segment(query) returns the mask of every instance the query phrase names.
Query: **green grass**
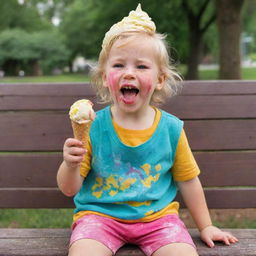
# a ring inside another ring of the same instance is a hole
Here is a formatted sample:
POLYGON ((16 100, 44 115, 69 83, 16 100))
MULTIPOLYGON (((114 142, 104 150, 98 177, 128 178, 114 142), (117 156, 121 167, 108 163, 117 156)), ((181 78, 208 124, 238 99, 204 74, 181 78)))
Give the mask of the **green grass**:
MULTIPOLYGON (((73 209, 0 209, 0 228, 70 228, 72 223, 73 209)), ((223 228, 256 228, 256 219, 243 218, 242 220, 238 219, 234 216, 229 216, 228 218, 222 221, 214 221, 214 225, 223 228)))
POLYGON ((0 228, 68 228, 71 226, 72 222, 73 210, 71 209, 0 209, 0 228))
POLYGON ((0 83, 27 83, 40 82, 44 83, 65 82, 88 82, 89 80, 88 76, 81 74, 66 74, 64 75, 55 75, 49 76, 29 77, 8 77, 0 78, 0 83))
POLYGON ((224 228, 245 228, 256 229, 256 218, 255 220, 245 219, 241 221, 236 219, 235 216, 231 216, 226 220, 221 222, 219 221, 213 221, 213 224, 219 227, 224 228))
MULTIPOLYGON (((201 80, 217 80, 218 78, 218 70, 202 70, 199 72, 199 76, 201 80)), ((256 68, 243 68, 242 71, 242 79, 245 80, 256 80, 256 68)))

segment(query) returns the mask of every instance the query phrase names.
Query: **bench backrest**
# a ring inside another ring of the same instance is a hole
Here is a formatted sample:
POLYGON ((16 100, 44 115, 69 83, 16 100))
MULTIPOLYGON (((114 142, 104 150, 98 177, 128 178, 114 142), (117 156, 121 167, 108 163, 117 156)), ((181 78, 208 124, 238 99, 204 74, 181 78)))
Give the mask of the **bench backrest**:
MULTIPOLYGON (((0 84, 0 208, 52 208, 73 207, 72 198, 67 198, 58 191, 56 183, 56 172, 62 160, 62 149, 65 139, 72 136, 72 131, 68 115, 69 106, 75 101, 82 98, 87 98, 95 102, 95 95, 89 84, 81 83, 56 83, 52 84, 0 84)), ((162 108, 177 116, 185 121, 185 129, 193 152, 202 172, 200 176, 210 208, 252 208, 256 207, 256 100, 256 81, 185 81, 183 87, 182 93, 168 101, 162 108)), ((102 106, 95 104, 95 110, 102 108, 102 106)))

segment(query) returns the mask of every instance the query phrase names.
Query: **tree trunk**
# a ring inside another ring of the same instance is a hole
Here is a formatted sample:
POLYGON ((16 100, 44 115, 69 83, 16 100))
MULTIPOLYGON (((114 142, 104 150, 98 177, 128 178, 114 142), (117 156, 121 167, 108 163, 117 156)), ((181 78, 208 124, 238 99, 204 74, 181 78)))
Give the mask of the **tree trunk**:
POLYGON ((244 0, 216 0, 217 18, 217 23, 219 34, 219 62, 220 66, 219 75, 219 79, 241 79, 241 66, 240 45, 241 23, 241 19, 240 15, 242 7, 244 0))
POLYGON ((199 78, 198 66, 199 66, 201 58, 202 46, 202 34, 199 29, 199 24, 193 26, 192 23, 193 22, 190 22, 189 37, 189 44, 190 42, 189 49, 188 63, 187 65, 188 67, 186 75, 186 79, 191 80, 198 80, 199 78))
POLYGON ((31 69, 31 75, 34 76, 41 76, 43 73, 38 60, 32 60, 30 61, 31 69))
POLYGON ((204 34, 215 19, 216 16, 214 11, 203 23, 204 18, 204 14, 206 14, 206 10, 210 3, 210 0, 204 0, 195 8, 188 4, 188 0, 182 0, 181 4, 183 9, 186 14, 188 22, 189 28, 189 48, 188 65, 187 73, 185 77, 189 80, 194 80, 199 79, 198 68, 201 59, 202 51, 202 39, 204 34))

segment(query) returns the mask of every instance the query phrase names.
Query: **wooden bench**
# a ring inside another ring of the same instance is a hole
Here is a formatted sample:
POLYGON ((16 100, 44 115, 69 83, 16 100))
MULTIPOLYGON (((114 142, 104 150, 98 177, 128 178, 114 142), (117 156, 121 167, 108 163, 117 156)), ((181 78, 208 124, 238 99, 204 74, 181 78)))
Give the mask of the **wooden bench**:
MULTIPOLYGON (((56 174, 58 167, 62 160, 62 147, 65 139, 73 135, 68 116, 69 106, 77 99, 88 98, 95 102, 95 96, 89 85, 81 83, 70 84, 66 83, 57 84, 0 84, 0 208, 74 208, 72 198, 67 198, 58 191, 56 183, 56 174)), ((200 176, 208 202, 209 208, 223 209, 242 208, 256 208, 256 115, 256 81, 186 81, 181 94, 168 101, 163 108, 168 111, 178 116, 185 121, 185 127, 189 141, 202 172, 200 176)), ((0 256, 40 256, 63 256, 67 254, 70 229, 0 229, 0 256)), ((239 238, 240 242, 230 246, 225 246, 221 243, 217 243, 215 248, 209 249, 200 240, 197 230, 189 229, 192 235, 201 256, 218 255, 241 256, 256 255, 256 229, 235 229, 231 231, 239 238)), ((137 247, 128 245, 119 250, 117 255, 121 256, 144 255, 137 247)), ((103 107, 95 104, 95 109, 103 107)))

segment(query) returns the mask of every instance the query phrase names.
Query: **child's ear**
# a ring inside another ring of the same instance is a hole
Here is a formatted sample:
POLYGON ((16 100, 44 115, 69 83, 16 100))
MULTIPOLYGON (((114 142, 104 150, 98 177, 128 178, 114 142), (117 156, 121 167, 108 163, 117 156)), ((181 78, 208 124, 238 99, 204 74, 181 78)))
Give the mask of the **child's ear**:
POLYGON ((162 89, 164 85, 166 80, 166 76, 164 74, 160 74, 158 77, 158 82, 156 88, 156 90, 161 90, 162 89))
POLYGON ((107 82, 107 80, 106 73, 103 73, 102 76, 102 83, 104 87, 108 87, 107 82))

